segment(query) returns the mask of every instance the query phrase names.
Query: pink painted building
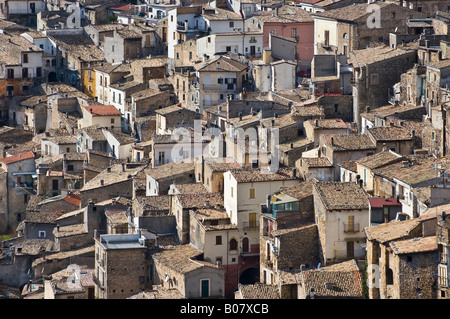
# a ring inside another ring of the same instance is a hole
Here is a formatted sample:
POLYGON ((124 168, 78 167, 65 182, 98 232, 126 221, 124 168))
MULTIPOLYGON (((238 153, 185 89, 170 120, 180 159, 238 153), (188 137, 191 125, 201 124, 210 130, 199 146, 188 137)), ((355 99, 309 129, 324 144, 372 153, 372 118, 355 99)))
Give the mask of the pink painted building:
POLYGON ((246 30, 254 31, 258 30, 263 32, 263 47, 270 47, 269 38, 270 34, 273 34, 296 43, 296 58, 301 61, 301 69, 309 71, 314 54, 314 20, 311 15, 311 13, 296 7, 290 6, 283 6, 278 9, 270 11, 259 11, 254 13, 246 22, 246 30))

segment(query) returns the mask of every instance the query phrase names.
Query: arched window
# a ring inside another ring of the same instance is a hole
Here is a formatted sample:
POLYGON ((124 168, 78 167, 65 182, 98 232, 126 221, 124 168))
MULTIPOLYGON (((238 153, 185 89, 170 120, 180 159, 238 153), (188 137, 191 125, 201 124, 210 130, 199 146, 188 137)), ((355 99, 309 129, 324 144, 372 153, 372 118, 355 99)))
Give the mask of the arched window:
POLYGON ((245 237, 242 242, 243 248, 243 252, 248 252, 250 251, 249 246, 249 239, 246 237, 245 237))
POLYGON ((235 240, 234 238, 230 240, 230 248, 228 249, 233 250, 237 250, 237 243, 236 238, 235 240))

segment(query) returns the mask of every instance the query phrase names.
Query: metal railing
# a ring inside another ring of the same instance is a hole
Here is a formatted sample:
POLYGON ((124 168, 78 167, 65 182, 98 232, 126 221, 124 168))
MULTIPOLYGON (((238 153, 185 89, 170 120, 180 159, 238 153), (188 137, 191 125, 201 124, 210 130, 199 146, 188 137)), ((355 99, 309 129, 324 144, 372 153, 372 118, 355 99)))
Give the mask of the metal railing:
POLYGON ((236 84, 203 84, 203 90, 210 90, 227 91, 235 91, 237 88, 236 84))
POLYGON ((360 230, 360 225, 357 223, 352 224, 344 223, 344 233, 352 233, 359 232, 360 230))

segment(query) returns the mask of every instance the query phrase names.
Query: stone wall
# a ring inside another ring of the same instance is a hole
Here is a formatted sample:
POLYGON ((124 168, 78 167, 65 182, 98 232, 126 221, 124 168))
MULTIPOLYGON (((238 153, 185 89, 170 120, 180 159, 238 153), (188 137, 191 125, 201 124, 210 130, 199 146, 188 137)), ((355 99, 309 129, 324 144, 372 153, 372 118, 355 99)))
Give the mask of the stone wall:
POLYGON ((302 263, 310 267, 314 267, 319 263, 318 238, 318 229, 316 224, 293 231, 289 232, 279 237, 280 243, 279 252, 277 260, 278 264, 277 265, 279 269, 299 268, 302 263))
POLYGON ((105 298, 110 299, 124 299, 141 292, 145 289, 151 287, 149 275, 149 262, 146 260, 147 248, 110 250, 106 250, 106 261, 105 268, 106 272, 105 277, 105 298))
POLYGON ((325 114, 325 118, 339 118, 346 122, 353 122, 353 99, 351 95, 341 95, 339 96, 323 96, 319 98, 317 103, 319 107, 323 108, 325 114))
POLYGON ((439 258, 437 250, 429 252, 412 254, 395 255, 394 260, 394 273, 398 274, 394 280, 393 298, 398 299, 436 299, 437 297, 436 283, 437 279, 437 269, 439 261, 439 258))

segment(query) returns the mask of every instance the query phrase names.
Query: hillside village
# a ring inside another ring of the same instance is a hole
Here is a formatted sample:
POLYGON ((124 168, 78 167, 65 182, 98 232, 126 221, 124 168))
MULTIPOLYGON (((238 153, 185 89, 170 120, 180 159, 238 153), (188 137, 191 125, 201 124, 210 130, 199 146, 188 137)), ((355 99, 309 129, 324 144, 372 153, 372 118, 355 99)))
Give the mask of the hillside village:
POLYGON ((450 205, 450 0, 133 0, 124 3, 119 0, 0 0, 0 299, 449 299, 450 205))

